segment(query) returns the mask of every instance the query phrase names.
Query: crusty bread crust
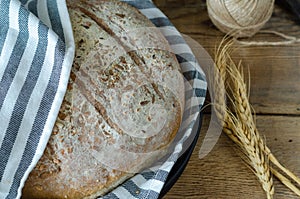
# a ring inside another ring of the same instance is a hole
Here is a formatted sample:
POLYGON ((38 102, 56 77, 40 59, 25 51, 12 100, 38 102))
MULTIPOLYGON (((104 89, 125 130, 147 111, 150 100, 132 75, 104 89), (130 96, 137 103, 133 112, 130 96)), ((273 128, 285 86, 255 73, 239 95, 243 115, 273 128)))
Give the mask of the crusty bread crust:
POLYGON ((75 58, 66 94, 48 144, 42 157, 26 181, 22 198, 73 198, 93 198, 106 193, 140 170, 150 165, 165 154, 168 146, 173 139, 180 125, 183 110, 184 92, 183 82, 175 56, 168 49, 168 44, 160 32, 155 30, 153 24, 136 9, 125 3, 113 0, 69 0, 68 6, 74 34, 76 49, 75 58))

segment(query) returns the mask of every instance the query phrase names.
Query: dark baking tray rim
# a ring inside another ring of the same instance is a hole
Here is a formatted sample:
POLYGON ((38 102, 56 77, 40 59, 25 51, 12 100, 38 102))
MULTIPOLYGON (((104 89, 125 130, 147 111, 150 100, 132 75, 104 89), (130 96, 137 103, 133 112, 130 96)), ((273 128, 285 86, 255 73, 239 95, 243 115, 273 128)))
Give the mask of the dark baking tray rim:
POLYGON ((199 137, 202 124, 203 115, 201 111, 197 118, 196 123, 199 123, 194 127, 193 131, 197 131, 196 132, 195 136, 190 146, 189 147, 178 159, 171 170, 163 187, 160 193, 159 198, 159 199, 166 195, 167 193, 173 186, 177 181, 185 169, 188 163, 196 145, 199 137))

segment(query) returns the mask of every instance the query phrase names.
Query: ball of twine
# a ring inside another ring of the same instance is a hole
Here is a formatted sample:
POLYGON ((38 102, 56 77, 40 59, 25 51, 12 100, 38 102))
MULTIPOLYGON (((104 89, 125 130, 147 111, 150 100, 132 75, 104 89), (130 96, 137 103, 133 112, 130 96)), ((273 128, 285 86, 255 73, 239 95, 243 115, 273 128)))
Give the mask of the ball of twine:
POLYGON ((274 0, 207 0, 207 7, 209 16, 215 26, 223 32, 237 38, 246 37, 250 37, 257 33, 270 18, 272 14, 274 6, 274 0))

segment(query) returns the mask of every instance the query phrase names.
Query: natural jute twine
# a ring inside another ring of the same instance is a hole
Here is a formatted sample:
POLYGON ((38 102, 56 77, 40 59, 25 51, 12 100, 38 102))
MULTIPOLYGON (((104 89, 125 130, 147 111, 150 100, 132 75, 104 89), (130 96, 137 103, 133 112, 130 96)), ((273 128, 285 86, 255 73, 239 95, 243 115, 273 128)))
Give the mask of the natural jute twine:
POLYGON ((233 37, 233 40, 237 43, 242 45, 253 46, 272 45, 270 46, 287 45, 294 44, 300 42, 300 38, 288 35, 272 30, 260 30, 270 18, 273 12, 274 6, 274 0, 206 0, 207 8, 209 16, 211 20, 217 28, 228 35, 233 37), (260 41, 242 40, 239 38, 247 38, 251 37, 257 33, 268 34, 272 34, 280 37, 284 40, 276 41, 260 41))
POLYGON ((259 31, 270 18, 272 14, 274 6, 274 0, 207 0, 207 7, 209 16, 212 21, 218 29, 225 33, 237 38, 246 37, 250 37, 259 31))

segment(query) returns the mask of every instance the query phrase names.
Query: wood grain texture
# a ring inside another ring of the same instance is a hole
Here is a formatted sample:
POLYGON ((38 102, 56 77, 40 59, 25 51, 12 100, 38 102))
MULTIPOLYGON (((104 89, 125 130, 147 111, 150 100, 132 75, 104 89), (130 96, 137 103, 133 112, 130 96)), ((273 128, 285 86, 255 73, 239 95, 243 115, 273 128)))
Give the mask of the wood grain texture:
MULTIPOLYGON (((290 45, 272 46, 246 46, 235 44, 232 56, 236 61, 242 61, 246 75, 250 71, 250 100, 256 113, 257 125, 258 129, 265 138, 268 146, 281 162, 283 164, 300 177, 300 43, 290 45)), ((222 135, 213 149, 206 157, 199 159, 199 151, 210 121, 210 107, 205 110, 203 125, 200 138, 189 163, 183 174, 174 186, 164 198, 168 199, 185 198, 195 199, 202 198, 247 198, 265 198, 265 195, 257 179, 240 157, 238 150, 226 136, 222 135)), ((205 0, 153 0, 156 4, 169 18, 179 31, 195 40, 205 48, 213 58, 216 47, 224 36, 211 22, 206 11, 205 0)), ((276 5, 272 17, 263 29, 275 31, 300 38, 300 28, 297 17, 291 12, 276 5)), ((274 179, 275 187, 275 198, 291 199, 299 198, 276 179, 274 179)), ((270 34, 259 34, 250 40, 263 41, 283 41, 280 37, 270 34)))
MULTIPOLYGON (((202 159, 198 156, 203 137, 207 130, 210 119, 210 114, 205 114, 200 138, 189 163, 183 174, 174 186, 164 198, 166 199, 187 198, 193 199, 204 198, 220 198, 224 199, 241 198, 249 199, 256 198, 265 198, 265 195, 258 181, 254 175, 249 169, 240 157, 238 149, 234 147, 232 141, 224 135, 221 136, 213 150, 207 156, 202 159)), ((265 136, 267 144, 280 161, 288 168, 300 177, 300 152, 300 136, 299 132, 300 126, 300 118, 285 116, 257 116, 257 126, 261 133, 265 136)), ((275 189, 275 198, 285 199, 298 198, 295 194, 290 191, 285 187, 276 179, 274 179, 275 189)))

